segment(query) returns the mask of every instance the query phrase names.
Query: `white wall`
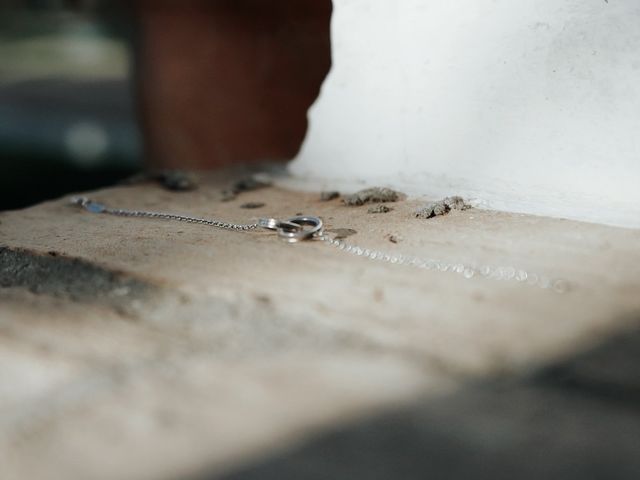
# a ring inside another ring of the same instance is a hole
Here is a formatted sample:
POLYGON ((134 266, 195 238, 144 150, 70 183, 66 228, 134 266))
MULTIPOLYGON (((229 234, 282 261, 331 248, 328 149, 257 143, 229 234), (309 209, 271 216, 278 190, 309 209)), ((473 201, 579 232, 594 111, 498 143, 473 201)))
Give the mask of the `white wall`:
POLYGON ((459 194, 479 199, 486 207, 640 227, 640 0, 514 0, 334 0, 332 35, 334 66, 310 115, 310 131, 298 157, 289 168, 298 178, 328 186, 360 183, 393 185, 414 194, 433 196, 459 194))

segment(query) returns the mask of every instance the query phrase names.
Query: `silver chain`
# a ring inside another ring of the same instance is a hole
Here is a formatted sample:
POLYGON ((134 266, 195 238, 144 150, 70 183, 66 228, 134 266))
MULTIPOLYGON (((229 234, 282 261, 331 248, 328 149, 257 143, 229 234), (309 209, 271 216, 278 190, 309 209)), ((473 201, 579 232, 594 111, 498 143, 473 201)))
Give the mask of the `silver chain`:
POLYGON ((333 237, 324 232, 322 220, 317 217, 294 217, 285 221, 268 218, 263 218, 252 224, 238 224, 177 214, 139 210, 118 209, 108 207, 85 197, 72 197, 71 202, 92 213, 101 213, 126 217, 146 218, 178 221, 214 227, 227 230, 247 232, 256 230, 261 228, 276 231, 279 237, 290 243, 295 243, 303 240, 316 239, 339 250, 356 256, 390 264, 446 273, 458 274, 469 280, 477 277, 501 281, 512 281, 565 294, 569 289, 569 284, 566 280, 556 279, 511 266, 497 266, 457 263, 386 252, 379 250, 363 248, 333 237))
MULTIPOLYGON (((115 209, 104 206, 103 210, 93 213, 104 213, 118 216, 170 220, 209 226, 226 230, 241 231, 251 231, 260 228, 259 223, 247 224, 242 224, 230 223, 212 219, 206 219, 184 215, 140 210, 115 209)), ((101 204, 95 204, 90 208, 99 209, 101 204)))
POLYGON ((514 281, 519 283, 550 290, 560 293, 566 293, 569 289, 569 283, 562 279, 555 279, 529 271, 510 266, 497 266, 455 263, 434 259, 426 259, 414 256, 402 255, 371 249, 363 248, 338 239, 332 238, 326 234, 322 234, 318 238, 334 248, 359 257, 367 258, 371 260, 397 265, 412 267, 429 271, 435 271, 460 275, 467 279, 472 279, 476 277, 500 281, 514 281))
POLYGON ((323 231, 323 221, 316 217, 297 216, 285 221, 269 218, 260 218, 257 223, 247 224, 237 224, 214 219, 207 219, 179 214, 141 210, 112 208, 86 197, 71 197, 71 203, 77 205, 94 214, 108 214, 117 216, 180 221, 188 223, 204 225, 227 230, 244 232, 262 229, 276 231, 279 237, 290 243, 294 243, 304 240, 315 238, 323 231))

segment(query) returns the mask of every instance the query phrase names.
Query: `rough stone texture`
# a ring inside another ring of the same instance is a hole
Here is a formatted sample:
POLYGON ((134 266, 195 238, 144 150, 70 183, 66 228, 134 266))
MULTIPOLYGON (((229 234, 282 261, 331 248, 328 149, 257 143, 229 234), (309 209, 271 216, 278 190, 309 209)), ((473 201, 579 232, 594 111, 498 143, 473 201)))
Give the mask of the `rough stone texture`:
POLYGON ((395 202, 401 199, 402 195, 400 193, 388 188, 376 187, 361 190, 353 194, 345 196, 343 200, 344 204, 350 206, 359 206, 371 203, 380 203, 395 202))
MULTIPOLYGON (((0 244, 3 248, 2 278, 21 278, 6 272, 18 251, 27 266, 52 253, 106 278, 134 279, 149 289, 150 296, 132 298, 133 312, 81 296, 56 295, 50 288, 34 291, 29 282, 6 280, 0 294, 0 462, 3 480, 31 478, 152 479, 177 478, 204 473, 214 476, 237 470, 247 462, 283 451, 346 422, 364 421, 418 399, 428 401, 451 392, 468 381, 490 375, 506 375, 555 361, 627 327, 640 311, 640 232, 529 216, 474 210, 421 222, 414 217, 419 201, 407 200, 396 203, 392 212, 380 217, 333 202, 321 202, 318 193, 296 193, 273 187, 244 192, 238 199, 222 202, 222 191, 232 183, 228 176, 200 177, 197 191, 173 193, 152 184, 107 189, 89 195, 114 207, 134 207, 246 222, 258 215, 285 218, 299 212, 321 215, 329 229, 353 229, 349 243, 444 260, 518 266, 572 281, 574 288, 565 296, 524 286, 375 263, 331 249, 321 242, 286 245, 269 232, 233 233, 196 225, 88 214, 62 199, 22 211, 0 213, 0 244), (247 201, 267 204, 258 213, 240 208, 247 201), (388 235, 402 235, 402 243, 394 247, 388 235)), ((81 287, 68 275, 60 275, 58 289, 75 291, 81 287)), ((524 393, 513 401, 536 402, 537 396, 524 393)), ((617 409, 610 421, 626 425, 617 409)), ((43 285, 55 285, 56 276, 44 276, 43 285)), ((455 402, 442 418, 453 418, 455 402)), ((598 371, 596 361, 582 375, 598 371)))
POLYGON ((452 197, 447 197, 440 201, 430 203, 416 212, 415 217, 423 219, 430 219, 437 216, 445 215, 454 210, 464 211, 472 208, 461 196, 454 196, 452 197))

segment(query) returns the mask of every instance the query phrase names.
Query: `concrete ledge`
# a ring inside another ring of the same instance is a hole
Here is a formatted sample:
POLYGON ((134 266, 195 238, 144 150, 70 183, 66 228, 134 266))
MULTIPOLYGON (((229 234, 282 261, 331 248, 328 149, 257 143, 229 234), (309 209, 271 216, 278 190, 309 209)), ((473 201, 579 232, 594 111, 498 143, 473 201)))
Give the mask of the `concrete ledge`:
MULTIPOLYGON (((27 251, 35 255, 55 255, 150 285, 149 295, 129 299, 129 309, 113 308, 113 304, 32 288, 21 282, 4 281, 0 294, 0 385, 0 458, 4 479, 41 478, 177 479, 206 470, 216 475, 296 444, 343 423, 367 418, 421 398, 437 398, 476 378, 519 372, 565 357, 633 323, 639 310, 640 232, 568 221, 471 209, 428 220, 415 219, 418 200, 397 201, 389 213, 368 215, 368 206, 346 207, 338 199, 322 202, 319 193, 301 193, 272 187, 241 193, 234 200, 222 201, 234 177, 230 173, 201 177, 199 190, 174 194, 151 183, 113 188, 89 194, 115 207, 152 209, 244 222, 259 216, 287 217, 299 213, 320 215, 331 229, 355 229, 350 241, 368 247, 448 260, 515 265, 571 280, 576 287, 564 295, 524 286, 375 263, 334 250, 319 242, 287 246, 268 233, 234 233, 194 225, 87 214, 69 205, 66 198, 25 210, 0 214, 0 244, 4 252, 27 251), (265 204, 255 211, 240 208, 248 202, 265 204)), ((18 278, 9 273, 5 254, 0 265, 4 278, 18 278)))

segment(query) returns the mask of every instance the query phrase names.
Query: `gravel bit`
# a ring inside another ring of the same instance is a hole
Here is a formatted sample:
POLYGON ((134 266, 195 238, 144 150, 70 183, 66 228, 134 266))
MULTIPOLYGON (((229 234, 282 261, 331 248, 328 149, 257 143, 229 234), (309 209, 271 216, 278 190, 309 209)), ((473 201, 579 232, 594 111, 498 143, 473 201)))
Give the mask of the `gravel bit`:
POLYGON ((415 214, 417 218, 426 219, 430 219, 438 216, 442 216, 447 214, 454 210, 464 211, 473 207, 465 202, 463 198, 459 196, 451 196, 453 197, 448 197, 440 201, 431 203, 416 212, 415 214))
POLYGON ((379 187, 375 187, 371 188, 368 188, 347 196, 343 200, 344 204, 350 206, 359 206, 372 203, 382 203, 395 202, 401 199, 402 194, 389 188, 379 187))

